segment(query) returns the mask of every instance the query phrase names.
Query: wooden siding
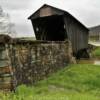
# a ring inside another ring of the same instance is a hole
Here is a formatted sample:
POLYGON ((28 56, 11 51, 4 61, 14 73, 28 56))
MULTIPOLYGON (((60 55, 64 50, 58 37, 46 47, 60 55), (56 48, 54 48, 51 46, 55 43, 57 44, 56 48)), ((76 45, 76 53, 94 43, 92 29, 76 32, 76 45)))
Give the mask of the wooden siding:
POLYGON ((52 11, 50 7, 45 7, 47 8, 42 8, 40 11, 40 17, 49 16, 53 15, 52 14, 52 11))
POLYGON ((64 11, 59 10, 53 7, 51 7, 46 5, 44 6, 39 9, 27 19, 31 19, 29 18, 33 19, 47 16, 58 15, 63 15, 64 13, 64 11))
POLYGON ((72 47, 74 52, 76 52, 82 49, 84 49, 88 47, 88 30, 83 27, 72 18, 71 16, 65 15, 64 19, 66 31, 69 39, 72 43, 72 47))

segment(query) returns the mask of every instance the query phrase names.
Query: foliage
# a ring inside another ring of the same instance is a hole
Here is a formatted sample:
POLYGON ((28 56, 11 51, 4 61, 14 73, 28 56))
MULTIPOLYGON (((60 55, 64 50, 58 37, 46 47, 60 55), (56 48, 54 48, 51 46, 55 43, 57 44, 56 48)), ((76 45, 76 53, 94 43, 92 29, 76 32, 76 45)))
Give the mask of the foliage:
POLYGON ((1 6, 0 7, 0 34, 11 35, 9 36, 15 37, 16 33, 14 27, 16 26, 12 23, 11 23, 9 14, 6 14, 3 10, 1 6))
POLYGON ((97 47, 92 53, 93 56, 96 57, 100 57, 100 47, 97 47))
POLYGON ((0 95, 0 100, 100 100, 100 67, 97 65, 78 64, 74 65, 70 65, 64 69, 60 71, 59 71, 48 78, 39 82, 33 86, 27 86, 23 85, 18 87, 15 93, 10 93, 6 94, 2 93, 0 95))

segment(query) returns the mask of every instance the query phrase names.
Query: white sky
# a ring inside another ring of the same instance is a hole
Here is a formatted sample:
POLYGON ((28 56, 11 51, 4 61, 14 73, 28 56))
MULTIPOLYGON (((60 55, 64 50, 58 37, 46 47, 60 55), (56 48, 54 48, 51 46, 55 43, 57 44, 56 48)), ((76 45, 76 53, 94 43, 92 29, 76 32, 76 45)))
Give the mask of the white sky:
POLYGON ((39 8, 45 3, 59 8, 62 9, 63 9, 69 12, 70 13, 86 26, 89 27, 97 25, 100 25, 100 0, 0 0, 0 4, 2 7, 4 11, 5 12, 9 14, 10 14, 11 20, 11 22, 15 23, 15 28, 17 32, 17 35, 20 36, 34 36, 34 34, 32 26, 30 20, 27 19, 31 14, 39 8))

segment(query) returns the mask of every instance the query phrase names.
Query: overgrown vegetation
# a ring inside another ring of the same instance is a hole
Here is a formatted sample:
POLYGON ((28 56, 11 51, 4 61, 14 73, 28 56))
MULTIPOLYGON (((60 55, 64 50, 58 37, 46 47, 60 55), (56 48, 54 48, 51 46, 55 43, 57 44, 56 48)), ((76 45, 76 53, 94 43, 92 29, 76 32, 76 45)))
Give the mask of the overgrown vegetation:
POLYGON ((89 36, 89 41, 99 41, 99 36, 89 36))
POLYGON ((29 87, 28 87, 24 85, 18 87, 15 93, 7 93, 9 94, 0 93, 0 100, 100 100, 100 67, 96 65, 78 64, 74 65, 70 65, 66 68, 54 74, 48 78, 42 81, 38 82, 35 86, 29 87))
POLYGON ((100 58, 100 47, 98 47, 92 52, 92 56, 95 57, 100 58))

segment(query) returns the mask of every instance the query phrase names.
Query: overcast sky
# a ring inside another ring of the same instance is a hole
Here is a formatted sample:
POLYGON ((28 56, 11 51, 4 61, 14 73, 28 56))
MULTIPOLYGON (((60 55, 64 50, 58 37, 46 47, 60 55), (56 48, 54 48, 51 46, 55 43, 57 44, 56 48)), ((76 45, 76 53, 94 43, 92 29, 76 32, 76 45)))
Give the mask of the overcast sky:
POLYGON ((45 3, 51 5, 65 10, 69 12, 70 13, 86 26, 89 27, 97 25, 100 25, 100 0, 0 0, 0 4, 2 7, 4 11, 5 12, 9 14, 11 18, 11 22, 14 23, 15 23, 15 28, 17 32, 17 35, 20 36, 34 36, 34 34, 31 23, 27 18, 35 11, 45 3))

